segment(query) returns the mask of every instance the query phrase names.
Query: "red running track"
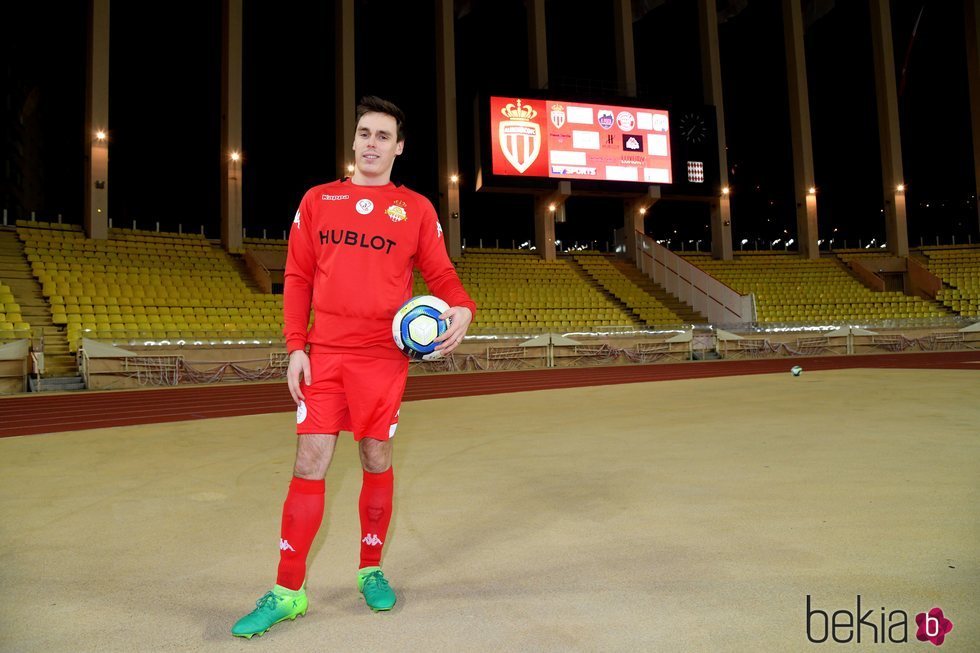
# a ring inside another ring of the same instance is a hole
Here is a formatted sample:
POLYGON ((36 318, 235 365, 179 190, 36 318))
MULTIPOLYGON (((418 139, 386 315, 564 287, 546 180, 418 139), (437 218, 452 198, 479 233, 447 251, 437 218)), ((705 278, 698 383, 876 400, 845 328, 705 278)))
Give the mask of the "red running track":
MULTIPOLYGON (((141 424, 292 411, 295 407, 283 381, 261 383, 111 391, 92 391, 58 394, 31 394, 0 398, 0 437, 24 435, 141 424)), ((980 352, 932 352, 896 354, 691 362, 664 364, 527 370, 410 376, 404 401, 599 385, 784 372, 798 364, 808 371, 853 368, 960 369, 980 371, 980 352)))

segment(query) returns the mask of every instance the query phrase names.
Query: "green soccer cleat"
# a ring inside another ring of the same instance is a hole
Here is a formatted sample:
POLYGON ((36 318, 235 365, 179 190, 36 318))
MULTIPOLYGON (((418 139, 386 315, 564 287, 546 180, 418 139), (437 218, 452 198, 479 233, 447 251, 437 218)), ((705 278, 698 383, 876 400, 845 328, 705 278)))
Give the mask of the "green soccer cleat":
POLYGON ((273 625, 285 620, 295 620, 296 617, 305 615, 308 608, 308 600, 304 589, 294 591, 277 585, 256 602, 256 609, 238 620, 231 629, 231 634, 248 639, 255 635, 261 635, 268 631, 273 625))
POLYGON ((391 610, 396 601, 395 593, 390 587, 382 572, 380 566, 361 568, 358 573, 358 589, 362 593, 367 604, 373 611, 384 611, 391 610))

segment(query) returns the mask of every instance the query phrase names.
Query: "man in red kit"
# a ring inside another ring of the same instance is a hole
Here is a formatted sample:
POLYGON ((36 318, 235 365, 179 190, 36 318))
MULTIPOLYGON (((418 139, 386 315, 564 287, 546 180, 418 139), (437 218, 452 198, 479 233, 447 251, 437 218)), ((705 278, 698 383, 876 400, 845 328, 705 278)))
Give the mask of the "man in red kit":
POLYGON ((283 508, 277 584, 256 602, 256 609, 235 623, 231 634, 248 638, 264 633, 274 624, 306 613, 308 604, 305 589, 308 554, 321 522, 325 504, 325 477, 341 430, 351 432, 358 443, 363 476, 359 505, 361 528, 357 586, 371 610, 390 610, 397 599, 381 570, 381 555, 391 517, 393 492, 392 445, 409 366, 407 357, 394 346, 390 323, 397 309, 412 296, 413 267, 419 268, 431 292, 452 306, 441 316, 452 321, 437 347, 444 355, 452 352, 464 338, 476 306, 463 287, 446 252, 440 224, 431 203, 421 195, 390 181, 392 165, 404 148, 403 113, 396 105, 376 97, 365 97, 356 109, 355 170, 352 177, 313 187, 305 193, 291 227, 285 275, 284 306, 286 343, 289 353, 287 384, 297 407, 297 448, 293 475, 283 508), (312 327, 308 327, 311 307, 314 315, 312 327))

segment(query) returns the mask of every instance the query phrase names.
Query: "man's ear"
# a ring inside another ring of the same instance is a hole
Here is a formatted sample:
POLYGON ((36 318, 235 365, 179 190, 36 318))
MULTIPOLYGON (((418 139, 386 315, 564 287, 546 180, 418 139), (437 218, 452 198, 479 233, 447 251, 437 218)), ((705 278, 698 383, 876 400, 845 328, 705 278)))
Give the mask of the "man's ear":
POLYGON ((398 142, 396 147, 395 154, 398 155, 402 154, 404 147, 404 141, 399 141, 401 142, 398 142))

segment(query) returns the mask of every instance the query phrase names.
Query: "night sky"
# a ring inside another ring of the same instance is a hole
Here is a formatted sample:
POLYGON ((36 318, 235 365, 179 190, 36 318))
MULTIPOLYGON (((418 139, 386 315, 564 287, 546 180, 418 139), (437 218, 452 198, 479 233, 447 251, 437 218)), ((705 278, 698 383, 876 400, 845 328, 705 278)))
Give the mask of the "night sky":
MULTIPOLYGON (((116 226, 178 228, 219 236, 220 2, 112 3, 110 63, 110 213, 116 226)), ((249 235, 282 236, 306 187, 338 177, 334 168, 335 70, 333 2, 271 3, 245 0, 244 223, 249 235)), ((909 56, 899 103, 911 244, 978 237, 961 1, 892 2, 895 61, 898 76, 909 56), (919 29, 909 50, 912 29, 921 10, 919 29)), ((85 3, 40 2, 5 4, 2 21, 4 71, 10 105, 3 108, 4 130, 20 124, 30 145, 24 155, 31 191, 21 208, 9 192, 10 171, 1 198, 13 220, 34 209, 40 218, 81 223, 83 190, 85 3)), ((805 7, 825 11, 807 25, 806 48, 821 238, 837 229, 837 246, 884 237, 873 63, 867 2, 820 0, 805 7)), ((723 0, 720 28, 734 239, 764 242, 796 236, 782 20, 778 2, 723 0)), ((532 236, 531 198, 521 195, 474 192, 473 105, 478 93, 519 93, 528 87, 526 13, 523 0, 457 2, 457 102, 462 189, 462 230, 468 245, 521 242, 532 236)), ((436 201, 435 11, 423 2, 357 1, 356 94, 379 94, 401 105, 408 114, 406 152, 396 163, 394 177, 436 201)), ((643 13, 633 24, 639 96, 635 104, 670 108, 702 104, 700 52, 694 1, 686 0, 634 2, 643 13)), ((588 13, 573 2, 548 3, 549 77, 555 95, 617 99, 610 2, 596 2, 588 13)), ((557 225, 559 239, 606 242, 622 223, 622 200, 582 197, 569 200, 566 223, 557 225)), ((703 205, 663 199, 647 217, 646 230, 654 237, 697 240, 707 249, 707 210, 703 205)))

